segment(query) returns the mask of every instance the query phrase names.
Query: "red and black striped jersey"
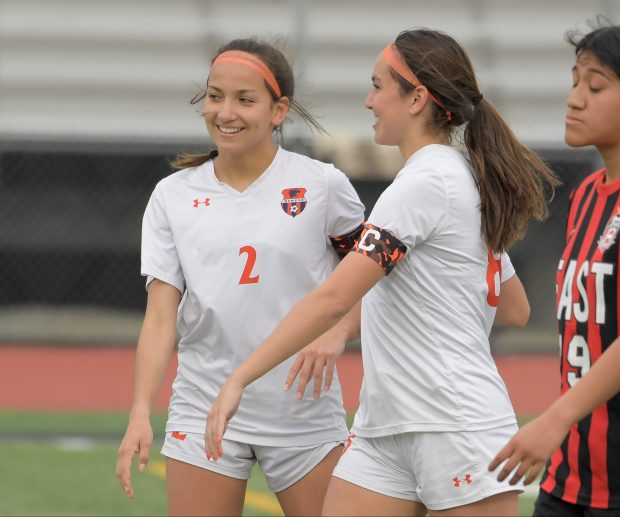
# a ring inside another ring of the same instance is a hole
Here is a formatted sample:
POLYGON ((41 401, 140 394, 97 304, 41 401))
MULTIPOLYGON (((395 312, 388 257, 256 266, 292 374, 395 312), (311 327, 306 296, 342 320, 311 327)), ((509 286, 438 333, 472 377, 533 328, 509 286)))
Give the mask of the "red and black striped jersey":
MULTIPOLYGON (((599 170, 585 179, 571 195, 567 223, 566 245, 558 266, 557 276, 556 311, 559 326, 561 357, 561 388, 562 394, 578 382, 605 350, 618 336, 619 305, 618 246, 620 227, 620 181, 604 184, 605 170, 599 170)), ((597 508, 620 508, 620 394, 600 406, 591 414, 572 427, 566 439, 549 461, 541 485, 543 490, 567 502, 597 508)))

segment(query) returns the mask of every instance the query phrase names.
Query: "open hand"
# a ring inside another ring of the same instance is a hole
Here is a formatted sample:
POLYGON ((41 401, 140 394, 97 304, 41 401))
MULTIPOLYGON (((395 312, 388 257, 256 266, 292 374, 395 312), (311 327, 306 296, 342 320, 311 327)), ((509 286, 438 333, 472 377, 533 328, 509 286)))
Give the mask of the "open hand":
POLYGON ((307 384, 314 379, 313 398, 318 399, 322 389, 326 391, 330 389, 332 382, 337 359, 344 352, 346 342, 329 331, 301 350, 296 357, 285 382, 285 390, 289 390, 297 377, 299 378, 296 397, 299 401, 303 398, 307 384))

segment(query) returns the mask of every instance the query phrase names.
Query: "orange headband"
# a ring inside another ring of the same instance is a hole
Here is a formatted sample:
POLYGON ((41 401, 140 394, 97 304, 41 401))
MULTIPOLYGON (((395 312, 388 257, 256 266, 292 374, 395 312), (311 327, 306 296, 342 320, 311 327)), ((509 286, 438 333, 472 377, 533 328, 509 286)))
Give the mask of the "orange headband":
POLYGON ((281 97, 281 90, 273 74, 269 69, 262 61, 252 54, 243 51, 232 50, 223 52, 217 56, 212 65, 212 67, 221 62, 232 62, 244 65, 251 68, 260 74, 269 85, 278 97, 281 97))
MULTIPOLYGON (((422 85, 422 84, 408 66, 394 43, 392 43, 385 47, 382 54, 385 59, 392 68, 404 79, 415 87, 422 85)), ((430 98, 440 107, 445 111, 448 121, 452 121, 452 113, 429 91, 430 98)))

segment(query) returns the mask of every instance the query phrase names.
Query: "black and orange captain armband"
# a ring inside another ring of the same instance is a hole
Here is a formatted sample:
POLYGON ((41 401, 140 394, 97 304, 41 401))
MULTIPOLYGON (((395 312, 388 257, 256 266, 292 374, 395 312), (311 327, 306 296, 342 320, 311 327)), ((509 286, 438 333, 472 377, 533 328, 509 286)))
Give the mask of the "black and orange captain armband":
POLYGON ((399 262, 404 258, 407 251, 407 246, 386 230, 375 226, 371 224, 366 224, 362 233, 361 237, 355 246, 354 251, 358 252, 367 256, 379 264, 387 276, 399 262))
POLYGON ((350 232, 344 235, 337 237, 330 237, 331 243, 341 261, 344 258, 348 252, 352 250, 359 239, 364 227, 363 221, 362 224, 350 232))

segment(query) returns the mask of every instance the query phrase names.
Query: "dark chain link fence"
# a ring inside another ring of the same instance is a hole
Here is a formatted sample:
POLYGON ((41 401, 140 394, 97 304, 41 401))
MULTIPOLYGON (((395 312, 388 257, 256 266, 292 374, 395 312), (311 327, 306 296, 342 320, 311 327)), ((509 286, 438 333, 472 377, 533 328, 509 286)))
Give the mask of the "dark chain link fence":
POLYGON ((86 305, 110 307, 136 308, 144 306, 144 290, 139 274, 140 221, 150 193, 156 182, 170 172, 166 157, 155 154, 143 155, 60 152, 29 152, 6 150, 0 156, 0 305, 34 304, 41 305, 86 305))
MULTIPOLYGON (((140 274, 140 236, 142 215, 155 183, 172 172, 168 161, 180 150, 205 151, 207 148, 175 149, 152 145, 139 147, 107 146, 18 145, 14 143, 0 143, 0 342, 6 341, 6 329, 19 308, 21 329, 10 331, 11 340, 33 340, 28 315, 30 309, 56 311, 63 308, 83 310, 142 313, 146 299, 143 280, 140 274)), ((533 310, 530 327, 554 331, 553 314, 554 271, 563 241, 564 217, 568 192, 582 177, 596 167, 594 153, 542 152, 561 175, 566 185, 558 191, 548 222, 531 224, 527 238, 511 250, 511 256, 526 287, 533 310)), ((388 182, 384 180, 352 180, 368 211, 388 182)), ((306 142, 292 142, 286 147, 312 155, 312 147, 306 142)), ((67 336, 71 334, 70 319, 64 324, 67 336)), ((328 162, 330 156, 315 156, 328 162)), ((44 333, 33 339, 45 340, 44 333)))

